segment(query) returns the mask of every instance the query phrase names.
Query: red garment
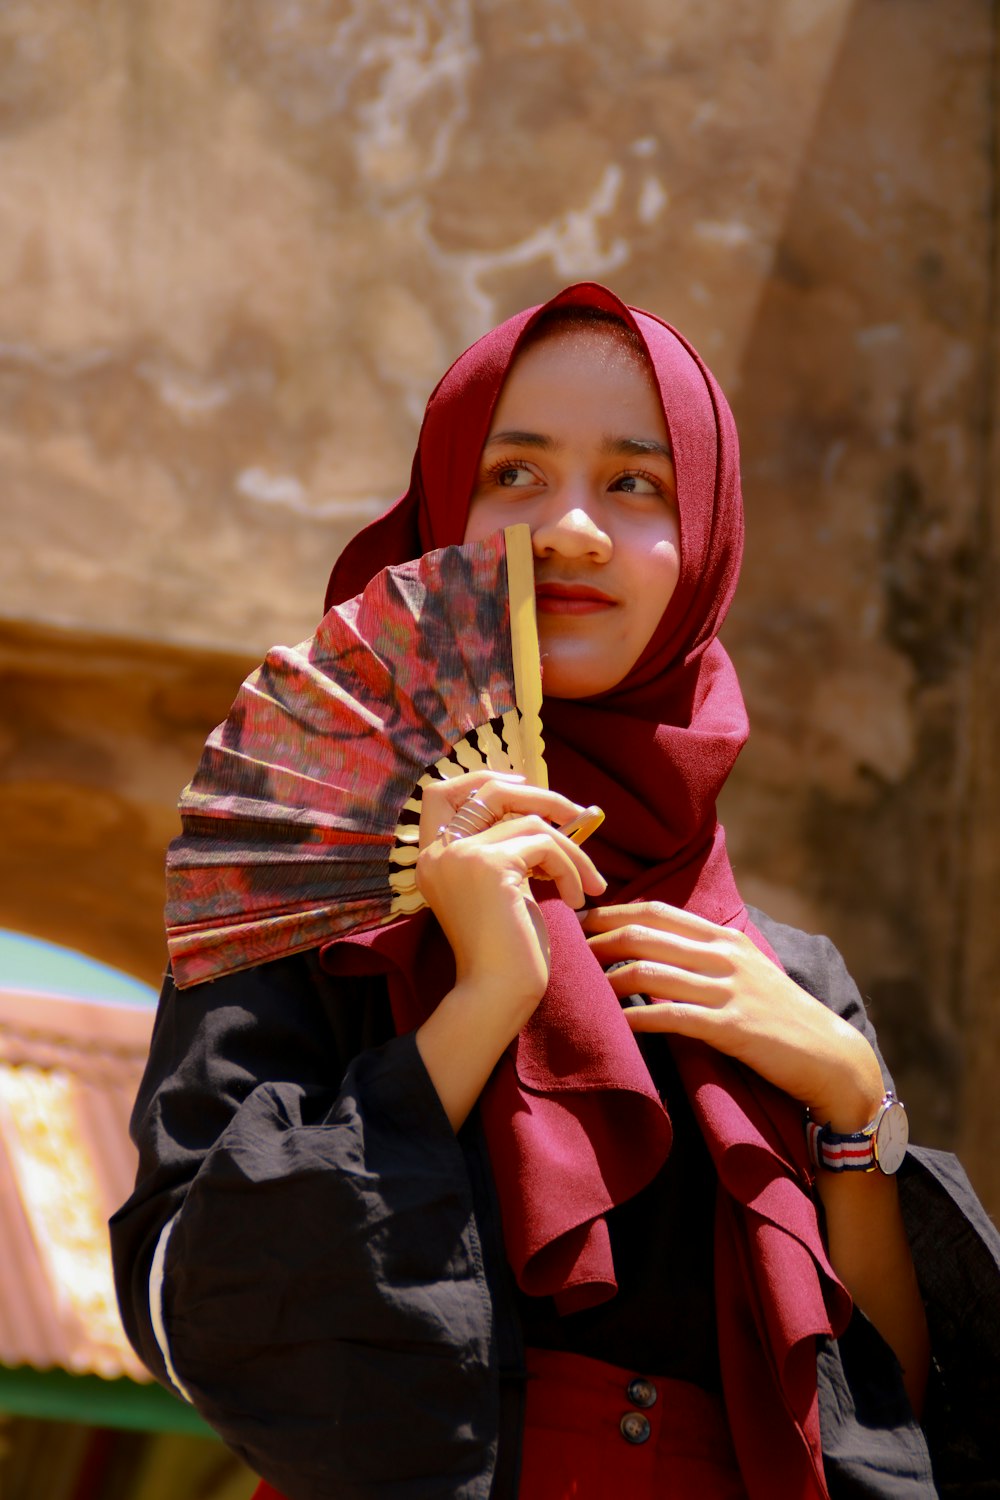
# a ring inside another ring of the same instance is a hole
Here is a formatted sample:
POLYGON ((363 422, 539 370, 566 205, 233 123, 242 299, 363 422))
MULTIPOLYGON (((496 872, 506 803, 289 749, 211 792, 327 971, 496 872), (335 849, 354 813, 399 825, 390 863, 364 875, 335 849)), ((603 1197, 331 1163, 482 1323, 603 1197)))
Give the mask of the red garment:
MULTIPOLYGON (((613 1500, 620 1496, 642 1500, 747 1500, 721 1399, 691 1383, 630 1370, 578 1355, 528 1348, 526 1352, 527 1379, 518 1500, 613 1500)), ((252 1500, 285 1500, 281 1493, 261 1480, 252 1500)))
MULTIPOLYGON (((717 636, 737 581, 743 533, 736 430, 728 406, 709 371, 676 331, 652 315, 628 308, 606 289, 585 282, 510 320, 474 344, 446 374, 429 401, 407 495, 350 543, 333 570, 326 604, 353 597, 380 568, 460 540, 494 406, 521 338, 545 309, 567 305, 599 308, 620 315, 642 338, 658 382, 676 467, 681 551, 679 582, 652 640, 623 683, 591 700, 546 700, 542 711, 552 786, 581 803, 599 802, 608 818, 587 846, 609 883, 608 902, 652 896, 745 931, 772 959, 775 955, 749 922, 729 864, 715 800, 747 736, 747 721, 735 672, 717 636)), ((499 1064, 481 1100, 510 1261, 525 1291, 552 1294, 565 1311, 612 1296, 616 1286, 604 1213, 653 1179, 670 1148, 670 1126, 615 997, 569 908, 552 898, 541 901, 552 947, 552 980, 538 1010, 499 1064)), ((750 1496, 825 1497, 816 1394, 815 1336, 846 1327, 851 1302, 828 1264, 811 1196, 800 1107, 765 1082, 702 1044, 676 1039, 678 1066, 719 1172, 715 1265, 721 1365, 733 1438, 750 1496)), ((334 973, 386 972, 398 1030, 417 1025, 453 983, 450 948, 424 915, 330 944, 322 961, 334 973)))
POLYGON ((527 1349, 526 1356, 528 1378, 518 1500, 604 1500, 627 1496, 629 1500, 747 1500, 721 1400, 690 1383, 623 1369, 601 1361, 564 1353, 527 1349))

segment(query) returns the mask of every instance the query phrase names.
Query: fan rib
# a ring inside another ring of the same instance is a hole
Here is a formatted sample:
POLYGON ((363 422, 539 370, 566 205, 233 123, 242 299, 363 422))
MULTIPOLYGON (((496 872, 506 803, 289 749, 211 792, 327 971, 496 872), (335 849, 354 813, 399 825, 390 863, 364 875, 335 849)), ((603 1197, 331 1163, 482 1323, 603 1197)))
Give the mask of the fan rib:
POLYGON ((504 529, 510 620, 510 633, 516 702, 521 711, 525 774, 530 782, 544 788, 548 786, 541 726, 542 686, 539 665, 540 657, 535 606, 534 565, 530 529, 524 524, 504 529))

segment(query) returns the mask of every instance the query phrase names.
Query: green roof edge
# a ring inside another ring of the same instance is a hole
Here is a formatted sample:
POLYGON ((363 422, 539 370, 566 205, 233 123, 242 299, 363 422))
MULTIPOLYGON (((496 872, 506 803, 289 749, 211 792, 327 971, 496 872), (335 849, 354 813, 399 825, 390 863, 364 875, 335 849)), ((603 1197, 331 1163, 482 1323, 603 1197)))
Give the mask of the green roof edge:
POLYGON ((13 1367, 0 1366, 0 1412, 11 1415, 80 1423, 85 1425, 155 1432, 172 1432, 198 1435, 219 1441, 217 1436, 192 1407, 157 1384, 140 1384, 128 1378, 105 1379, 95 1375, 74 1375, 62 1369, 42 1371, 27 1366, 13 1367))

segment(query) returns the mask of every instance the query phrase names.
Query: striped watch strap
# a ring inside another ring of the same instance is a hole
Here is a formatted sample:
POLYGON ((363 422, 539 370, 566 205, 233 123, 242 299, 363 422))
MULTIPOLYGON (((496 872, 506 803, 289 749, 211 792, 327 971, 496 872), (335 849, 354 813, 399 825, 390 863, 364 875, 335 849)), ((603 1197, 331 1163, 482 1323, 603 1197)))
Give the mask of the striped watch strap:
POLYGON ((849 1171, 869 1171, 875 1165, 874 1132, 861 1132, 849 1135, 836 1135, 828 1124, 821 1126, 807 1118, 806 1135, 810 1159, 814 1167, 836 1172, 849 1171))

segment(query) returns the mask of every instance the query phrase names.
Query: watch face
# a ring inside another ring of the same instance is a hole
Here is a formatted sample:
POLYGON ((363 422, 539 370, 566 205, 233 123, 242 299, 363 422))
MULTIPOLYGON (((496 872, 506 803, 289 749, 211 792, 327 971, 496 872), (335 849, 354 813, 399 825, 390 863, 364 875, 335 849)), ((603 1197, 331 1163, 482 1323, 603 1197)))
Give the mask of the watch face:
POLYGON ((905 1109, 898 1100, 894 1100, 884 1108, 875 1131, 874 1149, 876 1162, 883 1173, 893 1175, 899 1168, 905 1155, 908 1141, 908 1123, 905 1109))

